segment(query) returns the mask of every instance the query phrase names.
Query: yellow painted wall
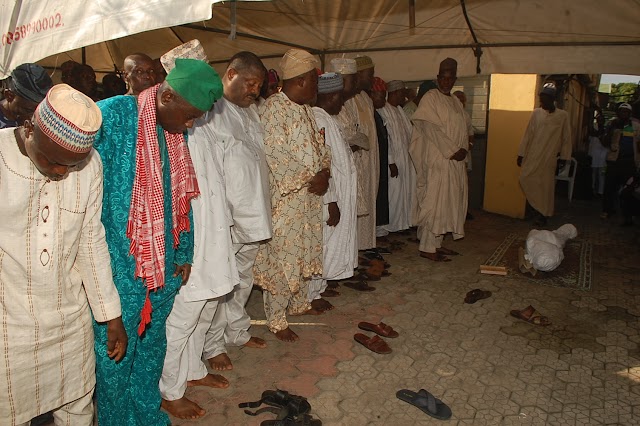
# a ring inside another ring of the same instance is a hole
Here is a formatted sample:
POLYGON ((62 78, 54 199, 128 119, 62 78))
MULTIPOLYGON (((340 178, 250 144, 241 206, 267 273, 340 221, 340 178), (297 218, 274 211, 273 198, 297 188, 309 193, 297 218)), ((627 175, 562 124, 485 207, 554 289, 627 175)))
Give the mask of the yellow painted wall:
POLYGON ((533 74, 492 74, 490 88, 487 150, 484 199, 483 208, 487 211, 497 213, 516 218, 524 218, 526 199, 519 185, 520 168, 516 164, 518 148, 532 112, 537 104, 537 96, 538 76, 533 74))

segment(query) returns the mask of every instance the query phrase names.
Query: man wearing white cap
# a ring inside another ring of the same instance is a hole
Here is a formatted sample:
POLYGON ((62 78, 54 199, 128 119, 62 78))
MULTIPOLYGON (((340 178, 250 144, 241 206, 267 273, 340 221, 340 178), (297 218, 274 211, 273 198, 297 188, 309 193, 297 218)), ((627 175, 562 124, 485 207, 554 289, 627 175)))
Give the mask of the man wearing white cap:
MULTIPOLYGON (((361 154, 355 154, 358 150, 369 150, 369 141, 367 136, 359 130, 357 105, 353 99, 358 92, 357 81, 358 68, 355 60, 350 58, 335 58, 330 61, 334 72, 339 73, 343 79, 343 105, 338 115, 334 117, 340 129, 342 134, 354 153, 354 161, 361 154)), ((370 206, 367 204, 368 194, 366 199, 362 182, 367 171, 360 167, 356 167, 358 175, 357 184, 357 216, 361 216, 368 215, 370 206)))
POLYGON ((414 125, 410 150, 411 157, 416 169, 416 193, 417 207, 414 212, 414 221, 418 226, 418 236, 420 240, 419 255, 433 261, 444 262, 452 260, 446 256, 457 255, 455 251, 442 247, 443 236, 450 232, 455 240, 464 238, 464 226, 468 204, 467 199, 468 188, 465 161, 468 151, 468 133, 462 104, 450 93, 457 78, 457 62, 449 57, 440 63, 437 79, 437 89, 426 92, 412 118, 414 125))
POLYGON ((411 124, 403 110, 401 104, 404 98, 405 84, 399 80, 393 80, 387 83, 387 101, 384 107, 377 110, 386 123, 389 139, 389 150, 392 154, 396 172, 394 177, 390 168, 389 172, 389 223, 385 228, 391 233, 408 229, 411 225, 411 216, 415 182, 415 170, 409 155, 409 149, 412 129, 411 124))
POLYGON ((619 192, 621 187, 635 174, 640 164, 640 122, 631 118, 632 106, 628 103, 621 103, 617 109, 617 116, 610 121, 606 128, 605 142, 609 148, 606 160, 606 172, 603 199, 603 212, 601 217, 605 219, 615 212, 615 206, 616 196, 619 192))
POLYGON ((0 225, 0 325, 1 340, 0 385, 4 392, 0 402, 0 424, 28 425, 33 417, 52 411, 56 424, 93 425, 93 393, 96 381, 92 319, 105 324, 107 331, 106 351, 112 363, 122 360, 127 348, 127 336, 122 323, 119 295, 114 284, 104 228, 101 222, 103 177, 102 161, 92 146, 102 120, 100 111, 91 99, 67 85, 61 84, 53 87, 38 106, 32 120, 25 121, 23 127, 0 130, 0 191, 3 201, 0 206, 0 213, 5 220, 0 225))
POLYGON ((312 309, 307 299, 309 278, 323 273, 322 258, 322 197, 328 189, 330 158, 330 152, 326 149, 322 135, 317 127, 310 105, 316 101, 318 87, 317 60, 309 53, 299 49, 289 49, 280 62, 284 89, 266 100, 261 111, 261 119, 265 129, 265 151, 270 171, 269 179, 270 185, 273 226, 273 238, 260 247, 254 270, 255 283, 263 288, 264 305, 269 329, 282 341, 292 342, 298 339, 298 335, 291 330, 287 321, 287 315, 318 314, 318 310, 312 309))
POLYGON ((379 153, 376 126, 374 116, 374 105, 368 94, 372 87, 374 72, 374 64, 369 56, 359 56, 355 58, 358 72, 358 92, 352 100, 348 101, 354 103, 357 114, 358 130, 368 137, 369 151, 361 150, 355 153, 356 166, 359 170, 358 177, 362 184, 369 214, 358 217, 357 225, 358 245, 360 250, 376 249, 376 202, 380 176, 379 153))
POLYGON ((349 145, 343 137, 336 120, 343 103, 342 98, 343 83, 341 74, 333 73, 324 73, 318 79, 318 99, 313 110, 318 128, 324 132, 325 143, 331 150, 331 171, 330 190, 324 195, 323 218, 323 276, 312 280, 309 286, 309 296, 312 306, 325 310, 334 307, 322 297, 340 295, 335 290, 327 289, 327 280, 339 280, 352 277, 358 264, 356 228, 356 201, 357 175, 353 154, 349 145))
POLYGON ((546 83, 539 94, 541 107, 534 110, 520 145, 518 153, 517 164, 522 167, 520 182, 528 203, 535 212, 534 225, 539 226, 544 226, 554 210, 555 174, 559 156, 563 167, 565 161, 571 159, 572 146, 568 113, 555 107, 556 88, 550 83, 546 83))

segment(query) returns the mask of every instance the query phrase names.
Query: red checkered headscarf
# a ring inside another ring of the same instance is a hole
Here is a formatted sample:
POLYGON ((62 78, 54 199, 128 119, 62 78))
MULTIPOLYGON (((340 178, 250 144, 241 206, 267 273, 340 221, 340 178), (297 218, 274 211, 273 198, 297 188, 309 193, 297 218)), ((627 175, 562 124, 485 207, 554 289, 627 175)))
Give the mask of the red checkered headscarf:
MULTIPOLYGON (((159 84, 142 92, 138 98, 139 121, 136 148, 136 167, 126 234, 131 241, 130 252, 136 260, 135 277, 143 279, 147 289, 147 295, 141 315, 142 319, 138 331, 140 336, 150 322, 152 310, 148 292, 163 287, 165 282, 165 240, 163 174, 158 143, 156 112, 156 100, 159 84)), ((200 194, 193 165, 183 134, 171 134, 164 131, 168 153, 171 174, 172 230, 174 247, 178 246, 180 232, 190 230, 189 215, 190 200, 200 194)))
POLYGON ((372 91, 377 92, 386 92, 387 90, 387 86, 385 82, 385 81, 378 77, 373 77, 372 91))

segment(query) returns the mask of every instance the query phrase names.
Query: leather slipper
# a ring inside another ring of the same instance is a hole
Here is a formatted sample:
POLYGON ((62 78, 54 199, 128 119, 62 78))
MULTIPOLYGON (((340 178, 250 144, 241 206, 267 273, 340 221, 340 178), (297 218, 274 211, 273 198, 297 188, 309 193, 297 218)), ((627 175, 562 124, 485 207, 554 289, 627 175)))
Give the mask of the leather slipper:
POLYGON ((374 291, 377 289, 375 287, 369 286, 367 282, 365 281, 360 281, 356 282, 348 282, 344 283, 344 286, 352 289, 358 291, 365 292, 369 292, 374 291))
POLYGON ((383 337, 392 338, 397 338, 399 335, 399 333, 389 326, 382 322, 375 324, 367 322, 361 322, 357 325, 360 329, 373 332, 383 337))
POLYGON ((385 341, 378 336, 374 336, 370 338, 362 333, 357 333, 353 336, 356 341, 364 346, 368 349, 376 353, 383 354, 388 354, 392 352, 392 350, 385 341))
POLYGON ((464 302, 469 304, 473 304, 480 300, 485 299, 491 296, 493 292, 489 291, 485 291, 480 289, 473 289, 467 293, 464 302))
POLYGON ((406 389, 401 389, 396 394, 397 398, 414 406, 430 416, 440 420, 446 420, 450 418, 452 414, 451 409, 439 399, 435 397, 424 389, 421 389, 417 392, 406 389))
POLYGON ((547 317, 540 314, 536 309, 529 305, 528 307, 522 310, 511 310, 510 315, 516 318, 524 321, 534 325, 545 326, 551 325, 551 321, 547 317), (528 315, 524 312, 529 312, 528 315))

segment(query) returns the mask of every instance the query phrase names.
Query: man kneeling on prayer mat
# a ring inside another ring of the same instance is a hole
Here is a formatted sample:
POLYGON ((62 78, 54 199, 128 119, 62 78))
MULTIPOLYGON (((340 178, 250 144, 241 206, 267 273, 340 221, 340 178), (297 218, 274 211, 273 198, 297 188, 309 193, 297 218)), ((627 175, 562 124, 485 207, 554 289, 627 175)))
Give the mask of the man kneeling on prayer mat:
POLYGON ((349 145, 343 137, 336 119, 342 107, 342 97, 343 83, 341 73, 325 73, 318 78, 318 98, 313 110, 318 128, 324 133, 325 143, 331 150, 331 178, 329 182, 329 189, 323 198, 323 277, 313 277, 309 286, 309 300, 314 308, 321 310, 333 310, 333 305, 322 297, 337 296, 338 292, 327 288, 327 281, 351 278, 358 265, 358 256, 356 232, 356 208, 357 174, 353 153, 349 145))
POLYGON ((93 425, 93 395, 96 382, 92 317, 105 328, 105 338, 100 344, 108 364, 117 365, 127 351, 127 335, 123 326, 119 296, 114 283, 104 229, 101 220, 103 189, 103 170, 100 156, 91 148, 102 120, 100 111, 90 98, 64 83, 53 87, 36 109, 33 118, 22 122, 20 127, 0 130, 0 193, 2 197, 0 235, 0 307, 3 361, 0 365, 0 387, 4 390, 0 402, 0 425, 29 425, 32 418, 51 411, 56 425, 93 425))
POLYGON ((322 197, 327 190, 330 173, 330 153, 316 124, 311 106, 316 100, 318 87, 317 60, 308 52, 298 49, 289 49, 280 62, 283 81, 282 91, 268 98, 261 109, 261 119, 265 129, 264 146, 270 172, 269 176, 273 222, 273 238, 261 246, 254 267, 255 283, 263 288, 264 304, 268 327, 280 340, 290 342, 298 340, 298 335, 290 329, 286 313, 293 315, 316 314, 322 313, 311 307, 307 299, 309 282, 312 276, 323 274, 322 260, 322 197))

